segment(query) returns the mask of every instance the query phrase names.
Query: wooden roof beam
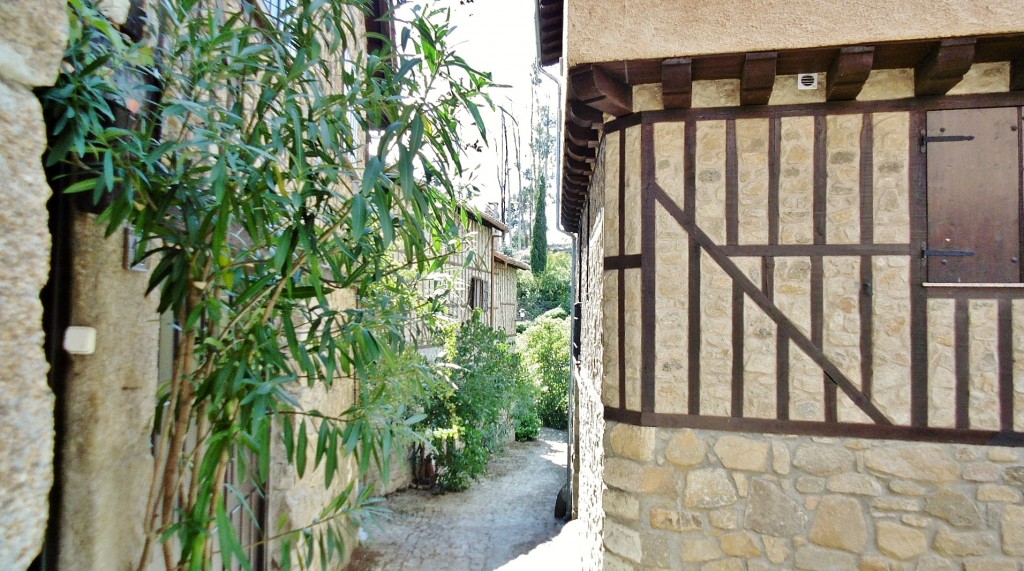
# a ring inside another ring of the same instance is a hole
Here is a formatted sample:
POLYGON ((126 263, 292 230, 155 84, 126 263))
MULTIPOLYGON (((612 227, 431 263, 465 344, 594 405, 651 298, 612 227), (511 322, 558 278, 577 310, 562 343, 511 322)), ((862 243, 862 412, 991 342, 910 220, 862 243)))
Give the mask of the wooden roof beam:
POLYGON ((774 52, 764 52, 760 53, 749 53, 745 55, 741 76, 741 105, 764 105, 768 104, 774 84, 776 74, 778 54, 774 52))
POLYGON ((567 140, 573 144, 582 147, 597 147, 598 143, 599 133, 594 129, 587 127, 582 127, 571 121, 566 121, 565 132, 567 140))
POLYGON ((603 126, 603 114, 599 111, 577 100, 570 100, 567 108, 566 117, 572 123, 578 126, 588 129, 595 129, 603 126))
POLYGON ((575 145, 570 142, 565 148, 567 156, 578 161, 581 161, 591 163, 595 162, 596 154, 596 149, 592 147, 575 145))
POLYGON ((579 175, 587 176, 589 177, 593 172, 593 165, 590 164, 584 161, 580 161, 568 155, 565 158, 564 165, 567 170, 571 173, 579 175))
POLYGON ((827 72, 826 86, 826 100, 831 101, 844 101, 855 100, 861 91, 872 69, 875 49, 873 46, 852 46, 842 48, 827 72))
POLYGON ((662 67, 663 105, 665 109, 685 109, 691 107, 692 95, 692 58, 674 58, 663 60, 662 67))
POLYGON ((944 95, 961 80, 973 63, 977 38, 958 38, 954 39, 942 40, 937 48, 928 55, 915 69, 915 96, 927 96, 944 95))
POLYGON ((630 86, 619 82, 611 77, 594 64, 586 64, 576 67, 570 71, 569 78, 570 89, 574 97, 594 108, 614 116, 619 116, 632 113, 632 90, 630 86))

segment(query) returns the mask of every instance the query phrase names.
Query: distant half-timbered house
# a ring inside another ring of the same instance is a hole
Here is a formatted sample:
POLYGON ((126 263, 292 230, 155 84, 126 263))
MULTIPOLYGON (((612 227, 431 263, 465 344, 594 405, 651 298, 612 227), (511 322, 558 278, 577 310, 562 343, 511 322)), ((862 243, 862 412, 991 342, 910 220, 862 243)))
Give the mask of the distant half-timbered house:
POLYGON ((610 568, 810 569, 955 568, 977 564, 1014 566, 1024 554, 1024 512, 1018 475, 1024 467, 1024 276, 1021 265, 1024 80, 1024 2, 761 2, 689 3, 661 0, 613 10, 604 3, 584 0, 539 0, 538 29, 543 64, 563 63, 566 91, 560 221, 579 237, 580 357, 574 368, 576 512, 591 523, 589 565, 610 568), (968 524, 937 507, 949 499, 972 515, 968 524))

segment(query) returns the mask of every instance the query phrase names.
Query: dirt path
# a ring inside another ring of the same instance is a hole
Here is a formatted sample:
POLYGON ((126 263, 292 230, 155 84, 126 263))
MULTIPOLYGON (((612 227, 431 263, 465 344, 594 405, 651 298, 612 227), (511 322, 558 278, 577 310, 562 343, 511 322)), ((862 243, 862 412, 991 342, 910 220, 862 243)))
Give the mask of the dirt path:
POLYGON ((539 439, 532 442, 510 444, 506 452, 490 461, 488 476, 474 483, 467 491, 436 496, 426 491, 410 490, 391 495, 386 506, 394 512, 381 519, 382 529, 369 529, 370 539, 355 555, 350 569, 357 571, 443 569, 447 571, 467 571, 528 569, 532 571, 553 568, 564 570, 578 569, 578 553, 575 540, 575 524, 564 525, 553 514, 556 495, 565 482, 566 448, 564 431, 543 429, 539 439))

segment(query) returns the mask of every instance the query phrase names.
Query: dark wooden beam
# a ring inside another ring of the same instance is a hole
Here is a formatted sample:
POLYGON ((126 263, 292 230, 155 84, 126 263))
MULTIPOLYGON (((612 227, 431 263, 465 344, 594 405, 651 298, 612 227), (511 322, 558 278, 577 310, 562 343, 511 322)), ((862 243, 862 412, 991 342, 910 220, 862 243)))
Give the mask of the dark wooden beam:
POLYGON ((826 99, 830 101, 855 100, 861 91, 872 69, 875 48, 871 46, 853 46, 842 48, 827 72, 826 86, 826 99))
POLYGON ((915 96, 933 96, 944 95, 961 80, 973 63, 977 38, 959 38, 955 39, 942 40, 939 44, 915 69, 915 96))
POLYGON ((665 60, 662 65, 663 105, 665 109, 683 109, 691 107, 692 93, 692 60, 688 58, 675 58, 665 60))
POLYGON ((593 165, 590 164, 584 161, 580 161, 567 156, 565 162, 565 168, 570 172, 577 175, 590 176, 593 172, 593 165))
POLYGON ((578 100, 572 100, 568 103, 566 116, 569 121, 578 126, 589 129, 593 129, 600 128, 603 124, 603 114, 598 110, 578 100))
POLYGON ((576 98, 590 106, 603 112, 615 116, 625 115, 632 112, 632 91, 631 87, 614 79, 594 64, 585 64, 574 68, 569 75, 569 83, 572 95, 576 98))
POLYGON ((1009 91, 1024 91, 1024 55, 1011 61, 1010 82, 1009 91))
POLYGON ((566 139, 572 143, 581 147, 596 147, 598 145, 599 133, 594 129, 587 127, 582 127, 568 120, 565 127, 566 139))
POLYGON ((772 91, 776 74, 778 56, 776 52, 764 52, 760 53, 749 53, 745 55, 741 77, 741 105, 766 105, 769 101, 772 91))
POLYGON ((565 146, 567 156, 578 161, 582 161, 590 163, 595 162, 596 153, 596 149, 591 147, 574 145, 570 142, 565 146))

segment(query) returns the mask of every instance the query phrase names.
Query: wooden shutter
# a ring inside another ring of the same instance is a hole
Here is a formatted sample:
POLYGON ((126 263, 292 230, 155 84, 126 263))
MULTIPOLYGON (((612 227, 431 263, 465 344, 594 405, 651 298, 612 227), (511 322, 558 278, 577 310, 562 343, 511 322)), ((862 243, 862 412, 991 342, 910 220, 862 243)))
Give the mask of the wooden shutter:
POLYGON ((928 281, 954 283, 1020 282, 1020 149, 1019 108, 991 108, 936 111, 927 113, 927 134, 922 134, 921 147, 927 154, 927 190, 928 242, 923 253, 927 256, 928 281))

